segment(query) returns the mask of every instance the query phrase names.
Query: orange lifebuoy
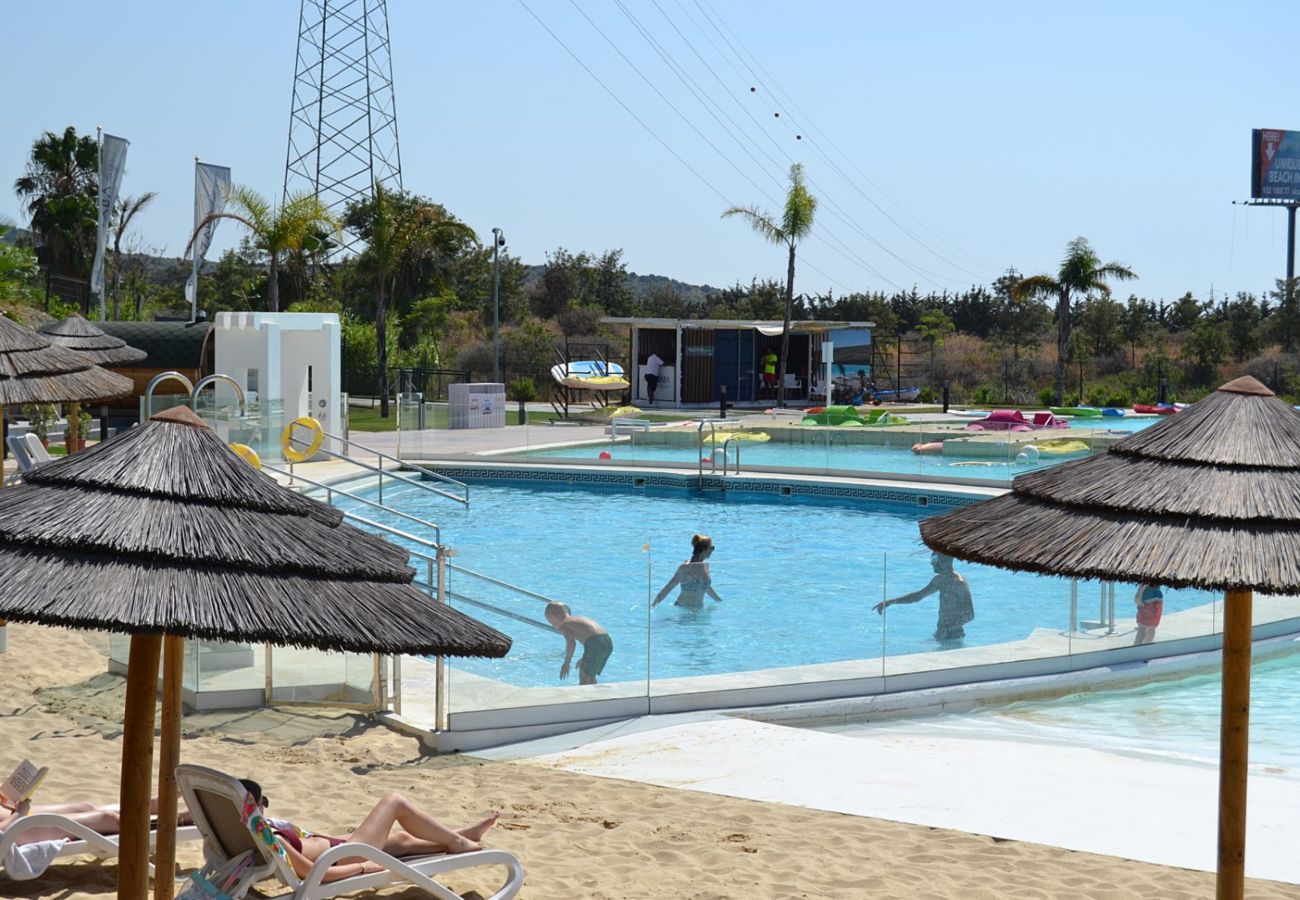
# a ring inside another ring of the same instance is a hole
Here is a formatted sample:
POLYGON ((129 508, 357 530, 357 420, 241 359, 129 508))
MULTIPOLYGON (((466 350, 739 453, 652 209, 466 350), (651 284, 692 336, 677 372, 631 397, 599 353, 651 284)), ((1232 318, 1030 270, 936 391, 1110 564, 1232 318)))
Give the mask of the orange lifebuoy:
POLYGON ((296 463, 305 462, 315 455, 323 443, 324 435, 321 425, 316 419, 310 416, 300 416, 284 427, 281 437, 281 447, 284 457, 291 462, 296 463), (305 442, 294 438, 294 429, 299 427, 308 429, 311 437, 305 442), (306 445, 306 450, 298 449, 302 444, 306 445))

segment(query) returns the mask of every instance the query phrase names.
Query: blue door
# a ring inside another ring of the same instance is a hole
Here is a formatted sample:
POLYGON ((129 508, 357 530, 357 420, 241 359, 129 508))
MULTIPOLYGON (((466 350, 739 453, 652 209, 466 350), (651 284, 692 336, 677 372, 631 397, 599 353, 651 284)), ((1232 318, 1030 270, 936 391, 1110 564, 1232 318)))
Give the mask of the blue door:
POLYGON ((738 388, 734 397, 738 401, 752 402, 756 395, 756 382, 757 376, 755 350, 755 333, 751 330, 738 331, 738 388))
POLYGON ((712 398, 716 401, 720 400, 722 387, 725 386, 729 403, 737 400, 738 380, 738 332, 734 330, 719 330, 714 332, 714 350, 715 384, 712 398))

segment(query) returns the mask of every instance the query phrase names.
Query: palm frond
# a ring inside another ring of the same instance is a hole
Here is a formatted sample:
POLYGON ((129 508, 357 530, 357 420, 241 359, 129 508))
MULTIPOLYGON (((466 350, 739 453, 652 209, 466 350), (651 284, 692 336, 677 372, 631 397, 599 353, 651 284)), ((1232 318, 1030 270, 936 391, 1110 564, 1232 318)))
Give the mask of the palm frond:
POLYGON ((742 216, 755 232, 771 243, 778 244, 784 244, 787 239, 787 235, 768 213, 756 207, 732 207, 722 213, 722 217, 742 216))

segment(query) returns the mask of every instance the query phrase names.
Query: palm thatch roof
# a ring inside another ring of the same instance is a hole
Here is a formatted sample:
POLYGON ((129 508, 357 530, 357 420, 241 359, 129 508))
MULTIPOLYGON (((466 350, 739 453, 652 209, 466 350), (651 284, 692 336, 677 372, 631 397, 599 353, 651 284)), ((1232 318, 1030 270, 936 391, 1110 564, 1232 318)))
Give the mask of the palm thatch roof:
POLYGON ((107 334, 78 314, 74 313, 63 320, 47 324, 40 329, 40 333, 48 338, 55 345, 72 350, 86 357, 98 366, 119 366, 144 360, 148 354, 144 351, 128 345, 126 341, 118 337, 107 334))
POLYGON ((922 522, 922 538, 933 549, 963 559, 1018 570, 1077 577, 1228 590, 1257 589, 1280 594, 1300 593, 1300 413, 1249 376, 1237 379, 1180 412, 1111 446, 1105 453, 1016 477, 1011 493, 922 522))
POLYGON ((113 398, 132 392, 133 384, 130 379, 98 367, 84 356, 65 348, 53 346, 51 340, 0 316, 0 406, 40 403, 80 402, 113 398))
POLYGON ((158 414, 142 427, 32 472, 23 485, 0 492, 0 618, 138 634, 154 634, 368 652, 500 657, 512 643, 507 636, 432 600, 410 584, 415 575, 402 548, 342 523, 340 511, 289 491, 242 461, 188 408, 180 407, 158 414))

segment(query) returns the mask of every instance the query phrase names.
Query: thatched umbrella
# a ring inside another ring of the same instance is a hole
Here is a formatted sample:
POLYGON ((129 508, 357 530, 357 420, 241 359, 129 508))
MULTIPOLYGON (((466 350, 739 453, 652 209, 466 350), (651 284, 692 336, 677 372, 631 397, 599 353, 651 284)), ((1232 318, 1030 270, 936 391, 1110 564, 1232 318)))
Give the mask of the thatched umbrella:
MULTIPOLYGON (((141 361, 147 357, 147 352, 130 346, 122 339, 105 333, 76 312, 64 319, 46 324, 38 330, 55 345, 77 352, 98 366, 115 367, 141 361)), ((74 423, 78 423, 80 411, 79 404, 74 402, 70 404, 68 419, 70 426, 67 433, 68 454, 75 452, 79 429, 74 423)), ((101 408, 101 416, 106 415, 106 410, 101 408)))
MULTIPOLYGON (((3 462, 7 454, 7 418, 4 407, 32 403, 57 403, 107 399, 129 393, 134 386, 131 380, 93 365, 88 359, 65 349, 53 346, 49 340, 0 315, 0 486, 3 486, 3 462)), ((4 650, 4 618, 0 615, 0 653, 4 650)))
POLYGON ((65 319, 49 323, 38 330, 54 344, 74 351, 89 358, 95 365, 113 367, 141 361, 147 357, 147 353, 129 345, 121 338, 106 334, 79 314, 73 313, 65 319))
POLYGON ((1011 493, 924 521, 920 528, 925 543, 937 551, 963 559, 1021 571, 1225 591, 1219 812, 1218 897, 1240 898, 1244 887, 1244 872, 1252 591, 1300 594, 1300 414, 1255 379, 1242 376, 1170 418, 1111 446, 1109 452, 1015 478, 1011 493))
POLYGON ((160 650, 165 637, 172 669, 165 674, 157 888, 160 896, 170 897, 174 845, 175 789, 171 776, 179 749, 180 641, 185 638, 272 643, 340 651, 501 657, 510 649, 509 637, 430 599, 410 584, 414 576, 404 549, 342 523, 341 511, 293 493, 247 465, 188 408, 180 407, 156 415, 148 423, 71 457, 34 470, 24 484, 0 496, 0 614, 11 619, 132 634, 123 735, 119 897, 144 898, 146 889, 154 707, 160 650))

